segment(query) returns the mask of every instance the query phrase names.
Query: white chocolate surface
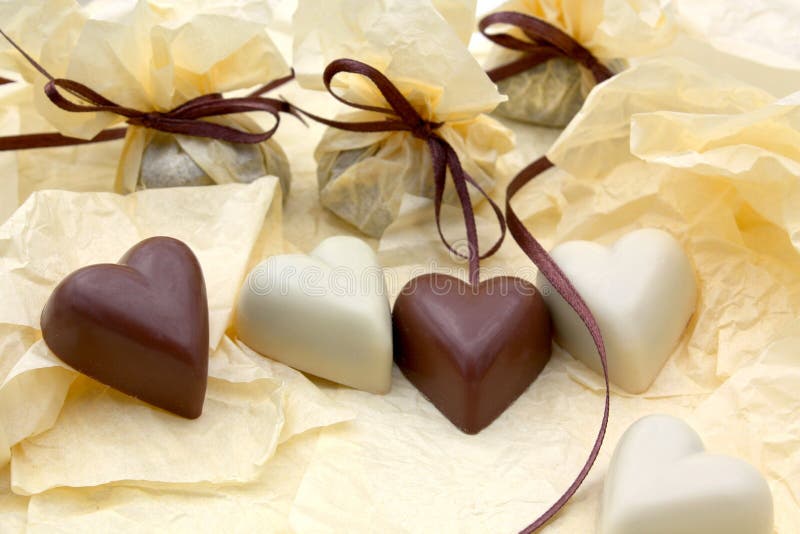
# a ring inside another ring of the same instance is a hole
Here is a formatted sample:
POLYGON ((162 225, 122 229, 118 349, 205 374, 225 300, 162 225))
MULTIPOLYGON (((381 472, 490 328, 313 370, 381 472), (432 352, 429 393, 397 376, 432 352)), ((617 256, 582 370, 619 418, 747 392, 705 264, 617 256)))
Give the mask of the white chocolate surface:
POLYGON ((257 352, 305 372, 355 388, 377 393, 385 393, 390 389, 392 362, 392 341, 391 318, 382 271, 372 250, 366 243, 354 237, 334 236, 323 241, 308 255, 297 254, 272 256, 257 266, 249 275, 240 293, 236 323, 239 338, 257 352))
MULTIPOLYGON (((564 243, 554 248, 551 255, 571 281, 593 313, 601 330, 607 353, 610 378, 613 383, 631 393, 642 393, 649 387, 678 343, 695 307, 697 296, 696 282, 692 265, 678 242, 666 232, 654 229, 641 229, 625 235, 609 248, 589 241, 573 241, 564 243)), ((602 372, 599 356, 587 329, 574 311, 540 273, 537 283, 551 312, 557 343, 596 372, 602 372)))
POLYGON ((770 489, 761 474, 749 464, 736 458, 706 453, 700 437, 682 420, 666 415, 651 415, 638 420, 622 436, 611 460, 604 487, 601 534, 771 534, 773 522, 773 507, 770 489))

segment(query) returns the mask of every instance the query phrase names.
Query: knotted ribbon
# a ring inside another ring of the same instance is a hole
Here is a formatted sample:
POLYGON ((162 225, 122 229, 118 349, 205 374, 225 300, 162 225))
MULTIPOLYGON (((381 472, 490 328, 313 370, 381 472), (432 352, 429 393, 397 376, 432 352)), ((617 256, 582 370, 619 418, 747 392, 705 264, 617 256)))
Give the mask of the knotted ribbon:
POLYGON ((530 69, 544 62, 557 57, 564 57, 572 59, 591 71, 598 84, 613 76, 612 72, 599 61, 593 54, 565 32, 546 22, 537 18, 517 12, 505 11, 489 14, 479 22, 479 30, 487 38, 499 46, 524 53, 521 57, 507 64, 489 70, 487 74, 495 83, 530 69), (488 28, 495 24, 510 25, 519 29, 530 40, 524 40, 506 33, 489 33, 488 28))
POLYGON ((436 132, 444 123, 425 120, 392 82, 380 71, 362 62, 351 59, 338 59, 330 63, 324 71, 323 80, 327 91, 339 101, 353 108, 380 113, 387 117, 383 120, 350 122, 327 119, 303 110, 297 110, 315 121, 337 129, 358 132, 375 132, 408 131, 415 137, 426 142, 431 156, 435 189, 434 201, 437 230, 442 241, 450 252, 469 261, 469 282, 476 287, 479 281, 479 261, 490 256, 499 249, 505 236, 506 226, 502 210, 463 168, 457 154, 450 144, 436 132), (465 223, 468 248, 466 255, 454 248, 444 235, 441 226, 440 217, 448 168, 459 199, 465 223), (341 72, 361 75, 370 80, 380 92, 388 104, 388 108, 368 105, 350 101, 336 94, 331 87, 332 79, 341 72), (500 237, 488 251, 480 253, 475 219, 467 184, 472 185, 491 205, 500 227, 500 237))
POLYGON ((495 203, 462 168, 454 149, 435 132, 443 124, 424 120, 390 80, 375 68, 356 60, 340 59, 332 62, 325 70, 323 78, 326 89, 338 100, 349 106, 386 115, 385 120, 349 122, 326 119, 303 110, 299 111, 313 120, 337 129, 360 132, 409 131, 416 137, 427 142, 431 154, 435 184, 435 204, 436 222, 440 237, 450 251, 464 257, 449 244, 442 232, 439 218, 447 170, 449 170, 461 203, 469 246, 470 282, 474 287, 479 281, 479 261, 495 252, 502 242, 507 227, 521 248, 578 314, 589 330, 600 355, 604 374, 606 392, 604 412, 599 432, 589 456, 576 478, 559 499, 537 519, 521 532, 527 534, 536 531, 549 521, 572 497, 588 474, 598 455, 605 435, 610 409, 610 391, 605 348, 597 322, 578 292, 548 253, 528 231, 511 207, 511 199, 522 187, 542 172, 553 166, 546 158, 539 159, 518 174, 507 189, 505 217, 495 203), (481 255, 478 251, 478 242, 474 216, 467 188, 469 182, 489 201, 495 212, 501 229, 501 237, 490 250, 481 255), (389 104, 389 108, 355 103, 340 97, 331 88, 332 79, 341 71, 366 76, 375 85, 389 104))
MULTIPOLYGON (((72 80, 54 77, 4 33, 1 29, 0 34, 40 73, 48 80, 44 88, 45 93, 52 103, 61 109, 76 113, 99 112, 110 112, 125 118, 128 124, 174 134, 211 138, 233 143, 256 144, 271 138, 279 126, 281 112, 289 113, 302 120, 293 106, 284 100, 262 97, 261 95, 286 83, 294 78, 294 73, 264 85, 244 97, 228 98, 219 93, 212 93, 194 98, 166 112, 136 110, 116 103, 104 97, 84 84, 72 80), (202 120, 205 118, 247 112, 266 112, 273 116, 275 123, 273 127, 263 132, 255 133, 202 120), (82 103, 77 103, 66 98, 59 90, 64 90, 82 103)), ((72 145, 118 139, 125 136, 126 128, 104 130, 92 140, 77 139, 57 134, 32 134, 0 138, 0 151, 72 145)))
MULTIPOLYGON (((511 201, 518 191, 541 173, 554 166, 546 157, 542 157, 520 171, 507 188, 505 216, 510 233, 520 247, 563 298, 576 312, 589 331, 598 352, 602 365, 605 388, 604 410, 599 430, 587 460, 570 486, 543 514, 520 532, 528 534, 538 530, 557 514, 575 493, 588 475, 600 451, 606 432, 610 411, 610 391, 606 350, 597 321, 583 299, 563 272, 548 253, 526 228, 512 208, 511 201)), ((497 82, 528 70, 553 58, 562 57, 570 58, 589 70, 598 84, 613 76, 612 72, 606 67, 588 50, 566 33, 552 25, 537 18, 516 12, 497 12, 484 17, 479 24, 480 32, 497 45, 523 53, 521 57, 507 64, 489 70, 487 74, 493 81, 497 82), (505 24, 518 28, 530 40, 524 40, 506 33, 489 33, 488 28, 495 24, 505 24)))
POLYGON ((599 431, 587 460, 572 483, 557 501, 534 522, 520 532, 524 534, 529 534, 540 528, 559 512, 578 489, 590 471, 601 449, 608 423, 610 408, 610 391, 608 369, 606 352, 600 329, 595 318, 583 299, 563 272, 548 253, 526 228, 512 208, 511 203, 514 196, 520 189, 543 172, 554 166, 547 157, 541 157, 518 173, 509 185, 506 192, 506 218, 509 231, 520 247, 563 298, 576 312, 589 331, 599 355, 602 365, 605 387, 605 396, 604 411, 599 431))

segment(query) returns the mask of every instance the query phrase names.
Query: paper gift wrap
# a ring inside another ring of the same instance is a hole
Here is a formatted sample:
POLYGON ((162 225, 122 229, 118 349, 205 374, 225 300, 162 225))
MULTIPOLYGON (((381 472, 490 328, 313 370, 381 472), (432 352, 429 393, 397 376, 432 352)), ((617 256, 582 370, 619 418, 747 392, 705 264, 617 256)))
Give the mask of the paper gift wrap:
MULTIPOLYGON (((265 30, 265 8, 254 1, 236 2, 182 3, 168 7, 145 0, 138 1, 130 10, 108 20, 95 17, 74 2, 53 0, 35 4, 15 0, 0 7, 3 30, 55 77, 62 77, 82 83, 112 102, 136 110, 166 112, 199 96, 245 89, 265 84, 289 74, 290 68, 265 30)), ((239 182, 247 183, 267 174, 279 177, 285 193, 291 185, 289 163, 283 149, 272 138, 258 144, 235 144, 213 139, 159 132, 140 126, 129 126, 117 167, 114 187, 117 192, 129 192, 141 188, 239 182)), ((67 136, 90 139, 103 130, 124 121, 124 117, 109 112, 77 113, 62 110, 49 101, 43 90, 46 79, 29 65, 15 49, 0 53, 0 65, 18 70, 34 86, 33 97, 37 111, 58 131, 67 136)), ((258 132, 258 127, 252 118, 240 115, 212 117, 211 121, 247 132, 258 132)))
MULTIPOLYGON (((633 3, 625 0, 584 0, 577 2, 554 0, 510 0, 499 5, 494 11, 513 12, 537 18, 564 32, 585 48, 605 66, 615 72, 627 67, 627 59, 644 56, 670 44, 677 30, 670 6, 662 0, 647 0, 633 3)), ((498 81, 498 88, 509 100, 498 106, 497 113, 508 118, 545 126, 564 127, 580 109, 587 95, 596 82, 591 73, 570 58, 558 57, 543 62, 532 68, 498 81)), ((522 57, 522 52, 500 46, 493 46, 486 63, 487 70, 505 65, 522 57)), ((509 34, 526 42, 531 40, 515 27, 509 34)), ((502 32, 502 28, 491 28, 490 33, 502 32)))
MULTIPOLYGON (((486 114, 504 99, 459 38, 466 21, 459 17, 445 20, 428 0, 351 1, 331 0, 324 2, 301 0, 294 18, 294 65, 299 83, 305 88, 324 89, 322 75, 328 63, 341 58, 355 59, 376 68, 394 84, 424 120, 443 123, 435 132, 455 149, 464 168, 481 187, 488 191, 494 187, 498 156, 510 151, 514 145, 511 132, 486 114)), ((326 131, 315 150, 320 203, 369 237, 379 237, 397 215, 405 193, 432 198, 435 190, 429 149, 426 142, 408 131, 356 132, 331 128, 326 131)), ((347 100, 368 106, 387 108, 386 100, 372 83, 362 76, 343 74, 334 79, 334 88, 347 100)), ((350 122, 384 120, 387 114, 360 110, 339 115, 336 120, 350 122)), ((446 202, 457 203, 456 190, 448 183, 443 194, 446 202)), ((476 194, 473 203, 481 197, 476 194)))
MULTIPOLYGON (((32 495, 63 486, 84 487, 123 482, 129 489, 114 490, 116 503, 126 495, 148 495, 147 487, 182 484, 175 500, 185 491, 205 493, 218 484, 238 484, 243 495, 254 487, 270 489, 261 482, 264 465, 280 444, 305 431, 349 418, 349 413, 335 406, 300 374, 253 353, 227 335, 237 290, 248 269, 266 255, 282 251, 280 190, 276 177, 267 177, 248 185, 167 189, 140 192, 125 196, 107 193, 36 192, 0 229, 0 295, 4 304, 0 311, 3 380, 0 384, 0 433, 4 462, 11 462, 10 488, 18 495, 32 495), (209 386, 203 416, 195 424, 151 407, 76 373, 55 357, 40 338, 37 320, 48 294, 63 276, 82 265, 113 260, 131 244, 151 235, 167 235, 183 240, 193 249, 203 269, 209 297, 210 337, 209 386)), ((239 518, 243 523, 266 514, 263 506, 251 516, 239 518)))
MULTIPOLYGON (((310 251, 325 237, 347 231, 319 206, 313 149, 324 128, 286 124, 287 150, 298 173, 283 216, 287 249, 262 244, 275 215, 274 182, 139 193, 127 201, 113 195, 44 192, 34 195, 0 230, 0 374, 0 427, 9 444, 39 431, 12 448, 15 481, 0 471, 0 524, 10 529, 90 531, 100 528, 151 531, 245 530, 308 531, 455 532, 516 531, 542 512, 573 479, 596 433, 603 400, 601 378, 558 348, 535 384, 503 416, 477 436, 465 437, 395 371, 390 394, 378 396, 309 380, 240 346, 224 325, 245 271, 270 252, 310 251), (168 456, 116 456, 101 438, 85 452, 50 447, 76 439, 62 423, 80 423, 88 432, 135 415, 125 437, 167 431, 157 413, 56 366, 42 351, 36 321, 49 291, 61 276, 84 263, 114 260, 135 241, 158 232, 183 238, 198 255, 206 272, 218 346, 211 357, 214 412, 262 431, 247 437, 247 455, 238 458, 228 422, 214 430, 195 471, 167 468, 182 455, 168 456), (83 470, 55 457, 66 451, 71 462, 80 454, 94 455, 83 470), (149 472, 195 482, 166 483, 140 479, 149 472), (73 480, 82 487, 47 489, 28 498, 10 492, 38 491, 73 480), (264 422, 281 412, 284 420, 278 434, 264 422), (52 468, 52 473, 30 469, 33 459, 52 468), (94 415, 113 404, 114 420, 94 415), (78 405, 93 408, 78 420, 78 405), (220 481, 233 474, 248 482, 220 481), (244 410, 255 401, 257 416, 244 410), (355 414, 355 420, 325 427, 355 414)), ((799 409, 800 271, 795 197, 798 186, 798 95, 782 100, 732 79, 710 75, 703 67, 669 60, 646 64, 615 77, 590 95, 585 108, 548 155, 559 165, 519 193, 514 206, 530 230, 549 248, 565 240, 590 239, 607 245, 635 227, 657 227, 677 236, 698 273, 699 310, 685 337, 649 390, 638 397, 615 392, 606 444, 592 473, 574 499, 544 532, 595 532, 605 469, 622 431, 642 416, 656 412, 686 418, 711 450, 747 460, 767 478, 775 502, 775 532, 792 534, 800 529, 800 428, 794 416, 799 409)), ((465 268, 442 252, 429 201, 405 195, 402 212, 378 245, 390 292, 415 275, 432 269, 465 268)), ((518 126, 527 141, 498 163, 500 185, 524 163, 537 157, 545 134, 518 126)), ((535 280, 536 271, 510 241, 484 266, 485 274, 503 272, 535 280)), ((454 236, 464 223, 445 208, 445 231, 454 236)), ((479 226, 484 243, 494 238, 492 220, 479 226)), ((82 153, 96 154, 100 147, 82 147, 82 153)), ((317 94, 313 102, 332 115, 317 94)), ((490 218, 484 205, 477 214, 490 218)))
MULTIPOLYGON (((610 244, 632 229, 655 226, 676 235, 698 273, 698 314, 655 382, 642 396, 615 390, 606 445, 586 483, 567 507, 543 532, 595 532, 604 475, 616 441, 632 422, 652 412, 667 413, 689 420, 711 450, 740 457, 755 466, 767 478, 775 501, 776 532, 791 533, 800 524, 798 484, 794 475, 799 468, 800 427, 788 417, 798 402, 792 393, 799 367, 788 353, 780 362, 764 363, 766 346, 800 332, 790 321, 800 313, 800 256, 792 239, 793 201, 763 198, 777 192, 789 199, 800 187, 795 144, 781 141, 797 137, 798 97, 782 100, 730 78, 719 78, 688 62, 667 60, 643 64, 617 76, 591 94, 586 107, 549 153, 558 166, 521 191, 513 203, 529 229, 548 246, 578 238, 610 244), (701 162, 690 167, 674 164, 686 157, 701 162), (759 184, 742 195, 748 183, 759 184), (671 135, 661 136, 667 124, 671 135)), ((525 526, 547 507, 574 478, 594 437, 602 410, 603 378, 556 347, 553 359, 534 384, 507 412, 479 435, 465 438, 396 372, 392 391, 381 399, 342 388, 330 390, 336 401, 358 412, 355 421, 323 431, 317 451, 304 478, 289 519, 297 531, 314 531, 341 524, 354 531, 419 532, 428 531, 461 532, 514 531, 525 526)), ((397 292, 407 280, 429 268, 467 270, 441 253, 430 202, 407 197, 402 213, 380 240, 380 257, 387 270, 387 285, 397 292)), ((485 277, 504 272, 535 279, 536 271, 511 242, 483 266, 485 277)), ((520 146, 512 164, 538 156, 529 147, 520 146)), ((445 211, 445 232, 455 231, 461 220, 445 211)), ((494 237, 492 224, 478 225, 485 243, 494 237)), ((490 223, 492 214, 483 206, 478 212, 490 223)))

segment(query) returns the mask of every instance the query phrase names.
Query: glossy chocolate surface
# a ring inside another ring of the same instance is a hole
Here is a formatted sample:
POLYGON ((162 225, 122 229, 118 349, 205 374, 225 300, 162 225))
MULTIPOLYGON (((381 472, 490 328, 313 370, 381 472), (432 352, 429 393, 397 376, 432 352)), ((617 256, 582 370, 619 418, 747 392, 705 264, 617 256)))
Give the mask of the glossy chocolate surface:
POLYGON ((143 241, 131 248, 117 264, 102 264, 85 267, 73 272, 57 286, 43 310, 41 324, 44 340, 53 353, 76 370, 127 394, 186 418, 195 418, 201 416, 206 390, 209 347, 208 307, 204 280, 200 264, 190 248, 180 241, 165 237, 155 237, 143 241))
POLYGON ((545 366, 551 355, 551 324, 549 314, 541 296, 533 284, 515 277, 498 277, 487 280, 474 287, 459 279, 446 275, 433 273, 415 278, 406 285, 395 303, 393 312, 394 360, 405 375, 454 425, 469 434, 477 433, 493 421, 525 391, 545 366))

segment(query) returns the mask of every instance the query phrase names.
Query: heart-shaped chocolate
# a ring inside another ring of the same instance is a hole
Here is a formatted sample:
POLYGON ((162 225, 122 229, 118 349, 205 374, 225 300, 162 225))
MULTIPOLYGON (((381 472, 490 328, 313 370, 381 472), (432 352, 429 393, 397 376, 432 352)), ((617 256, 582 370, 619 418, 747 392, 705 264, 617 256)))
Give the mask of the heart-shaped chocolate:
MULTIPOLYGON (((607 353, 610 380, 630 393, 641 393, 647 390, 678 343, 695 309, 697 290, 693 268, 681 245, 668 233, 655 229, 640 229, 625 235, 611 247, 585 241, 571 241, 558 245, 551 253, 552 257, 574 285, 592 312, 601 330, 607 353)), ((580 317, 540 273, 537 284, 542 290, 553 320, 557 342, 574 357, 601 374, 602 369, 595 343, 580 317)))
POLYGON ((763 477, 754 467, 737 458, 707 453, 698 434, 682 420, 666 415, 651 415, 638 420, 622 436, 610 462, 604 488, 602 526, 602 534, 769 534, 773 532, 773 505, 770 489, 763 477))
POLYGON ((201 416, 207 382, 209 330, 205 283, 199 262, 189 247, 180 241, 165 237, 155 237, 140 242, 128 251, 117 264, 100 264, 82 268, 69 275, 55 289, 42 312, 41 323, 43 338, 53 353, 76 370, 129 395, 187 418, 195 418, 201 416))
POLYGON ((475 286, 448 275, 432 273, 414 278, 403 289, 395 304, 393 312, 394 346, 394 360, 407 378, 455 425, 466 433, 474 434, 486 427, 522 394, 543 369, 551 354, 551 326, 549 314, 542 298, 533 284, 518 278, 505 276, 488 279, 475 286))
POLYGON ((358 389, 381 394, 388 392, 391 385, 392 361, 392 340, 390 310, 386 295, 383 273, 370 246, 357 238, 346 236, 333 236, 324 240, 309 254, 275 255, 260 263, 250 274, 240 293, 236 319, 237 336, 253 350, 299 370, 358 389))

